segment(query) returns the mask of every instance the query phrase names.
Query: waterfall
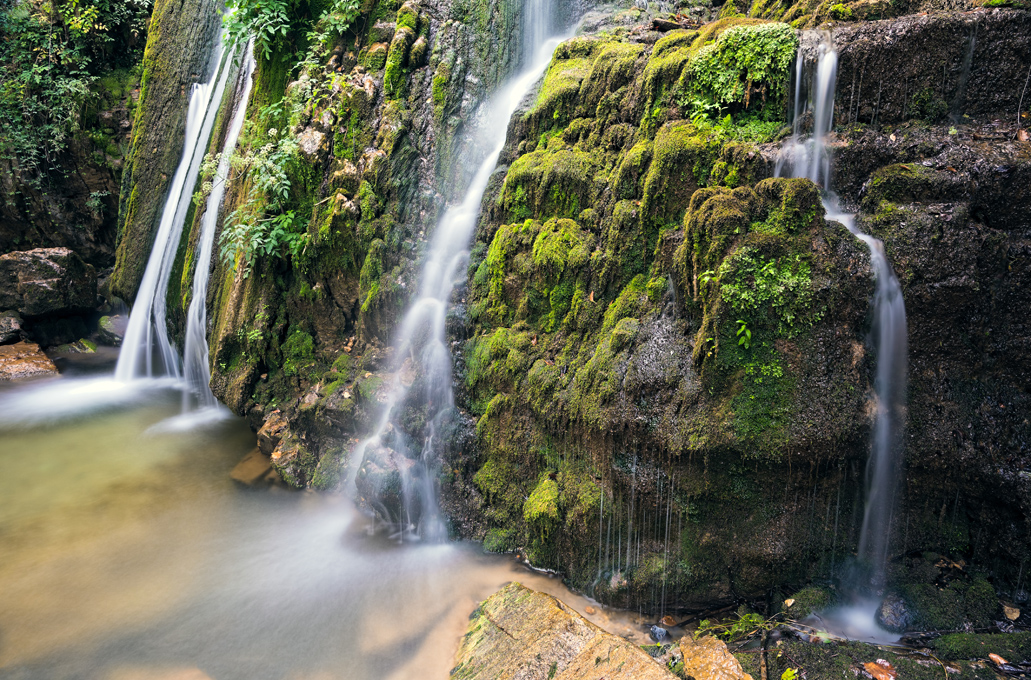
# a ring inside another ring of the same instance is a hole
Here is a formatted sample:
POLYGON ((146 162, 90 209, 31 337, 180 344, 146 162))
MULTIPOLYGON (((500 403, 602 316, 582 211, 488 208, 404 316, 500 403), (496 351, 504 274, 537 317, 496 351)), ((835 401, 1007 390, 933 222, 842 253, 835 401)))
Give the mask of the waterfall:
POLYGON ((165 319, 168 282, 179 245, 183 226, 192 198, 206 147, 210 138, 231 69, 224 53, 223 45, 219 42, 213 55, 214 71, 209 82, 194 85, 190 98, 182 157, 173 177, 149 258, 130 316, 115 372, 115 379, 124 383, 137 378, 167 376, 181 378, 179 358, 168 338, 165 319))
POLYGON ((252 75, 255 65, 253 54, 253 44, 249 43, 245 49, 244 62, 241 70, 242 92, 235 98, 236 106, 229 129, 226 134, 220 157, 202 219, 193 283, 191 304, 188 310, 184 352, 184 376, 186 383, 183 395, 183 412, 189 411, 191 406, 191 395, 196 401, 196 406, 203 409, 217 408, 218 403, 210 389, 209 347, 206 338, 206 301, 214 240, 220 210, 224 196, 233 153, 245 121, 247 105, 252 85, 252 75))
POLYGON ((861 232, 856 226, 854 216, 843 211, 836 196, 831 190, 830 161, 827 142, 833 123, 834 97, 838 58, 832 41, 826 39, 819 49, 813 92, 813 134, 803 142, 799 128, 803 57, 800 49, 796 69, 795 116, 793 134, 777 162, 777 176, 789 162, 793 176, 807 178, 823 186, 826 218, 842 223, 869 248, 877 287, 873 301, 873 324, 872 341, 877 362, 875 379, 876 413, 866 476, 867 495, 858 553, 860 564, 869 571, 869 580, 862 585, 878 590, 884 585, 891 522, 901 471, 907 376, 907 333, 905 308, 901 288, 880 240, 861 232))
POLYGON ((399 327, 395 341, 395 375, 389 395, 373 432, 357 445, 352 454, 347 486, 352 487, 372 467, 392 467, 400 477, 401 506, 391 512, 384 501, 385 493, 378 498, 367 498, 401 526, 401 536, 413 532, 424 539, 439 540, 447 535, 439 513, 433 464, 437 457, 441 425, 454 406, 451 357, 446 345, 445 322, 448 305, 455 284, 464 279, 470 241, 473 237, 482 198, 506 140, 509 121, 520 103, 543 74, 560 39, 547 39, 550 11, 549 0, 528 0, 522 15, 525 53, 521 70, 495 94, 483 119, 481 139, 491 150, 479 166, 461 203, 448 209, 439 223, 426 254, 418 293, 399 327), (421 447, 410 446, 393 421, 401 405, 408 399, 411 385, 402 380, 403 368, 413 363, 421 367, 425 391, 419 398, 428 411, 421 447))

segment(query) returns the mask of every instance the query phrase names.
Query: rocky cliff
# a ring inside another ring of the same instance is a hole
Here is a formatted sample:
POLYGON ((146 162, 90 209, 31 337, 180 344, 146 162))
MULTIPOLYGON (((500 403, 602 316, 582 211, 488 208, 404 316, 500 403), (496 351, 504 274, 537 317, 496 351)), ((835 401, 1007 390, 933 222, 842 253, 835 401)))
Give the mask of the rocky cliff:
MULTIPOLYGON (((955 610, 968 621, 983 620, 986 591, 1014 589, 1028 555, 1027 307, 1029 149, 1020 98, 1031 32, 1027 11, 997 8, 903 16, 898 6, 727 4, 669 17, 621 6, 586 13, 579 35, 560 46, 537 92, 511 122, 509 141, 484 203, 465 286, 456 293, 448 323, 459 402, 444 428, 451 449, 435 473, 455 535, 484 539, 488 550, 522 550, 535 565, 561 570, 574 585, 623 606, 689 605, 750 598, 846 575, 858 539, 874 403, 869 304, 874 282, 865 245, 824 214, 817 185, 773 176, 795 86, 795 51, 813 55, 826 35, 795 30, 821 21, 841 51, 833 147, 834 184, 864 230, 882 238, 904 288, 909 313, 911 358, 905 481, 893 523, 892 585, 929 611, 955 610), (962 559, 969 571, 944 595, 934 588, 939 553, 962 559)), ((422 381, 414 361, 401 365, 390 346, 400 313, 411 298, 425 237, 468 180, 478 105, 521 57, 516 3, 369 2, 351 10, 305 6, 296 31, 260 52, 246 130, 228 192, 208 302, 213 390, 235 412, 247 416, 284 479, 297 486, 335 489, 354 443, 366 431, 391 380, 422 381)), ((170 306, 185 309, 196 252, 186 234, 170 306)), ((397 426, 416 437, 426 428, 424 409, 412 400, 397 426)))

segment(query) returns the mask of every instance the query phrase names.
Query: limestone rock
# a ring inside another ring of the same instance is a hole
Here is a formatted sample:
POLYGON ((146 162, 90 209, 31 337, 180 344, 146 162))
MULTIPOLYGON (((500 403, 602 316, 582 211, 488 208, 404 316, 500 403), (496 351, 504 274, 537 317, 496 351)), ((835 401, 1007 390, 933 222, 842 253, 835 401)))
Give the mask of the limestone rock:
POLYGON ((9 380, 57 373, 56 367, 53 363, 40 349, 38 345, 26 342, 19 342, 15 344, 0 346, 0 380, 9 380))
POLYGON ((685 675, 701 680, 751 680, 751 676, 745 673, 737 659, 730 653, 725 643, 712 636, 707 636, 697 640, 687 636, 680 640, 680 648, 683 658, 685 675))
POLYGON ((41 248, 33 250, 13 252, 0 256, 0 309, 16 310, 24 316, 35 317, 59 314, 71 314, 90 311, 96 306, 97 281, 94 269, 68 248, 41 248))
POLYGON ((22 319, 19 314, 13 311, 0 313, 0 344, 7 344, 15 342, 21 338, 22 319))
POLYGON ((522 680, 616 680, 620 679, 651 680, 668 680, 675 677, 638 647, 623 639, 602 630, 552 596, 531 590, 518 583, 511 583, 483 602, 471 618, 468 634, 463 637, 451 675, 454 680, 491 679, 504 680, 518 678, 522 680))

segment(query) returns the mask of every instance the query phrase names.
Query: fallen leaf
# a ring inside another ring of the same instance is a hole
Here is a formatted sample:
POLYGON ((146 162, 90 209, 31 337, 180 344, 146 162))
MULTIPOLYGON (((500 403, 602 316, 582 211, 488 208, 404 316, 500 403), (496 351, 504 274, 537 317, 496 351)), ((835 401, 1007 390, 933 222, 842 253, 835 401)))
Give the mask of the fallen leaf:
POLYGON ((585 609, 585 613, 589 615, 592 615, 596 613, 596 609, 591 606, 586 606, 585 609))
POLYGON ((794 604, 795 600, 795 599, 791 598, 784 600, 784 603, 785 607, 789 608, 794 604))
POLYGON ((1019 129, 1017 135, 1017 140, 1025 142, 1031 141, 1031 134, 1025 129, 1019 129))
POLYGON ((1016 621, 1020 616, 1020 609, 1007 605, 1003 605, 1003 611, 1006 618, 1012 621, 1016 621))
POLYGON ((896 141, 896 137, 893 133, 889 136, 889 140, 893 142, 896 141))
POLYGON ((674 627, 677 625, 675 619, 671 616, 667 615, 661 619, 660 623, 664 626, 669 627, 674 627))
POLYGON ((885 660, 880 659, 875 662, 868 662, 863 665, 866 670, 875 680, 895 680, 897 673, 893 666, 885 660))
POLYGON ((538 342, 538 339, 536 335, 535 335, 532 340, 531 343, 532 346, 536 346, 538 342))
POLYGON ((953 167, 951 166, 948 166, 945 168, 949 171, 954 173, 958 171, 953 167))
POLYGON ((590 295, 589 296, 589 300, 590 302, 594 302, 594 291, 591 291, 590 295))
POLYGON ((988 658, 993 662, 998 665, 1003 665, 1009 663, 1004 658, 997 654, 991 653, 988 658))

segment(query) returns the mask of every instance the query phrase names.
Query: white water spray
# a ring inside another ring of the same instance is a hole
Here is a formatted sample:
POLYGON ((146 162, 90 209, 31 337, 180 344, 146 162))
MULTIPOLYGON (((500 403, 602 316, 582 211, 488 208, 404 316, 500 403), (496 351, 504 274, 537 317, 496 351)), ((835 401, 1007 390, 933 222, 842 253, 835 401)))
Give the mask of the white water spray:
POLYGON ((171 184, 144 275, 139 287, 115 370, 115 379, 122 382, 145 377, 167 376, 181 378, 179 359, 167 336, 166 321, 166 298, 169 279, 179 244, 183 226, 206 149, 224 93, 230 70, 221 42, 216 46, 213 58, 216 65, 210 81, 194 86, 190 99, 182 157, 171 184))
POLYGON ((870 574, 867 582, 859 585, 879 590, 884 586, 891 522, 900 475, 903 449, 902 432, 904 428, 907 374, 907 333, 905 309, 901 287, 887 258, 882 241, 860 231, 856 226, 854 216, 841 210, 837 197, 831 190, 828 138, 833 124, 834 94, 837 69, 837 52, 832 42, 828 39, 820 46, 813 92, 813 135, 807 140, 801 140, 799 127, 803 56, 800 50, 796 67, 795 119, 793 135, 777 162, 777 175, 781 174, 785 164, 790 164, 793 177, 806 177, 824 188, 824 205, 828 219, 842 223, 869 248, 876 281, 876 290, 873 302, 873 341, 877 362, 875 388, 877 402, 875 423, 866 477, 867 496, 858 554, 860 564, 870 574))
POLYGON ((207 199, 198 245, 199 249, 193 281, 191 304, 188 311, 184 351, 184 376, 186 383, 183 395, 183 413, 190 411, 193 399, 199 409, 221 409, 210 388, 209 347, 206 338, 207 324, 206 301, 214 239, 221 207, 225 194, 232 156, 245 121, 247 105, 252 85, 252 75, 255 65, 253 54, 253 45, 249 43, 246 48, 241 73, 243 88, 236 100, 236 108, 224 141, 220 159, 214 177, 211 191, 207 199))
MULTIPOLYGON (((529 0, 524 12, 524 37, 527 43, 523 68, 493 98, 485 116, 480 139, 492 149, 479 166, 461 203, 449 209, 440 222, 427 252, 418 295, 405 316, 398 330, 395 343, 395 378, 375 430, 354 449, 346 485, 351 488, 366 460, 392 461, 402 477, 403 516, 390 518, 401 525, 401 536, 414 531, 422 539, 439 540, 447 535, 438 507, 435 479, 431 471, 438 452, 439 428, 454 405, 451 357, 446 345, 445 324, 447 309, 455 285, 464 278, 469 245, 474 233, 483 195, 506 140, 508 123, 520 103, 544 72, 561 37, 546 39, 551 5, 545 0, 529 0), (398 407, 408 398, 411 383, 406 384, 401 376, 406 361, 420 366, 426 393, 421 397, 428 410, 424 439, 419 451, 412 451, 393 422, 398 407)), ((368 498, 370 502, 379 503, 379 499, 368 498)))

